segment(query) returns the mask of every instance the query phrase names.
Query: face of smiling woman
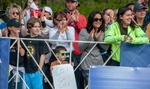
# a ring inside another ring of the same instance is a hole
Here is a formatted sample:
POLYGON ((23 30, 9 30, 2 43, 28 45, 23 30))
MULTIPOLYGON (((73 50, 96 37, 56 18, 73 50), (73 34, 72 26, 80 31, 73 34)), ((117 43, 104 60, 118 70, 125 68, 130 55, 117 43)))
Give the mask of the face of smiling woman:
POLYGON ((123 27, 127 27, 131 22, 132 20, 132 11, 130 10, 126 11, 122 16, 120 14, 120 18, 122 21, 123 27))
POLYGON ((97 29, 101 26, 102 22, 102 16, 100 14, 96 14, 93 19, 93 26, 96 30, 97 29))

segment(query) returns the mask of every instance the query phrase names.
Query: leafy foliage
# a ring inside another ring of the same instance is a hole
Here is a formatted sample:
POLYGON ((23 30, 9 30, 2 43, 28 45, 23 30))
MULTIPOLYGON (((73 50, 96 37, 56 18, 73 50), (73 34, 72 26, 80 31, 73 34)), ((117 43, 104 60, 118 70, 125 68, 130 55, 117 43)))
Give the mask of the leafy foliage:
MULTIPOLYGON (((109 8, 116 9, 127 4, 128 3, 132 2, 134 3, 138 1, 136 0, 79 0, 79 2, 81 6, 79 8, 80 13, 81 13, 87 17, 88 17, 89 13, 94 10, 98 10, 101 11, 106 8, 109 8)), ((57 11, 58 10, 63 10, 65 7, 65 0, 40 0, 41 4, 41 6, 48 6, 52 8, 53 12, 57 11)), ((22 6, 23 7, 25 3, 26 2, 29 0, 0 0, 0 8, 1 10, 5 10, 7 6, 11 3, 16 3, 22 6)))

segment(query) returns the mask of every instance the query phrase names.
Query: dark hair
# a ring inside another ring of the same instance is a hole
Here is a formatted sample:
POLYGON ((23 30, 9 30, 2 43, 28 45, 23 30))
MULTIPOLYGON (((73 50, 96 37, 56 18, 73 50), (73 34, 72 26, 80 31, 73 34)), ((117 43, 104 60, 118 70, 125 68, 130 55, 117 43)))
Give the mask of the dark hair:
POLYGON ((98 14, 100 14, 102 19, 102 23, 98 30, 99 33, 100 30, 104 31, 105 30, 105 26, 103 17, 101 12, 97 11, 92 11, 89 16, 88 19, 87 25, 86 28, 88 33, 90 33, 93 28, 94 28, 93 25, 94 20, 93 20, 95 15, 98 14))
MULTIPOLYGON (((117 21, 119 24, 120 29, 121 33, 124 33, 123 28, 122 19, 120 19, 120 16, 122 16, 126 13, 125 12, 130 10, 133 11, 129 8, 124 6, 118 9, 117 17, 117 21)), ((130 24, 130 25, 133 30, 135 29, 135 24, 132 20, 130 24)))
POLYGON ((102 12, 103 16, 107 10, 114 10, 111 8, 105 8, 102 12))
POLYGON ((126 7, 130 6, 131 5, 136 5, 133 3, 129 3, 125 5, 127 6, 126 7))
POLYGON ((63 18, 65 17, 66 19, 66 15, 65 12, 61 11, 56 11, 53 16, 53 23, 56 27, 57 23, 55 21, 57 18, 57 16, 61 16, 59 17, 63 18))
POLYGON ((56 53, 61 52, 59 51, 63 50, 67 51, 65 47, 63 46, 57 46, 54 51, 56 53))

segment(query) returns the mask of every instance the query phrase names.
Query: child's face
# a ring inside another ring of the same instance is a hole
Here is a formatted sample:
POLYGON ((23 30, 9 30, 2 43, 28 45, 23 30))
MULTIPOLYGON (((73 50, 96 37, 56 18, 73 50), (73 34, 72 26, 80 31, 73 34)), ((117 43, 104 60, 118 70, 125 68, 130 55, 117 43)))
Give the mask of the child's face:
POLYGON ((33 36, 37 36, 39 34, 40 28, 41 30, 40 24, 41 23, 37 22, 33 25, 35 26, 30 29, 28 30, 30 30, 30 34, 33 36))
POLYGON ((65 57, 69 54, 64 50, 59 51, 61 52, 56 53, 57 58, 61 61, 63 61, 67 58, 65 57))

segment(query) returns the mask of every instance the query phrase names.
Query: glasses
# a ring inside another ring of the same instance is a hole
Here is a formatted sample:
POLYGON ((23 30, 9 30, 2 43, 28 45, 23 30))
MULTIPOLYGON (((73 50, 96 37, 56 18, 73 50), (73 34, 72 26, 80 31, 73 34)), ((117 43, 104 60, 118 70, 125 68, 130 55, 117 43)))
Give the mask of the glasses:
POLYGON ((99 20, 101 22, 104 20, 101 18, 95 18, 92 20, 97 22, 99 20))
POLYGON ((67 53, 57 52, 57 54, 64 56, 66 56, 70 54, 66 52, 67 53))
POLYGON ((68 19, 64 18, 60 20, 55 18, 56 20, 60 22, 63 21, 67 20, 68 19))
POLYGON ((18 12, 14 12, 11 14, 16 15, 14 14, 18 15, 21 13, 18 12))

